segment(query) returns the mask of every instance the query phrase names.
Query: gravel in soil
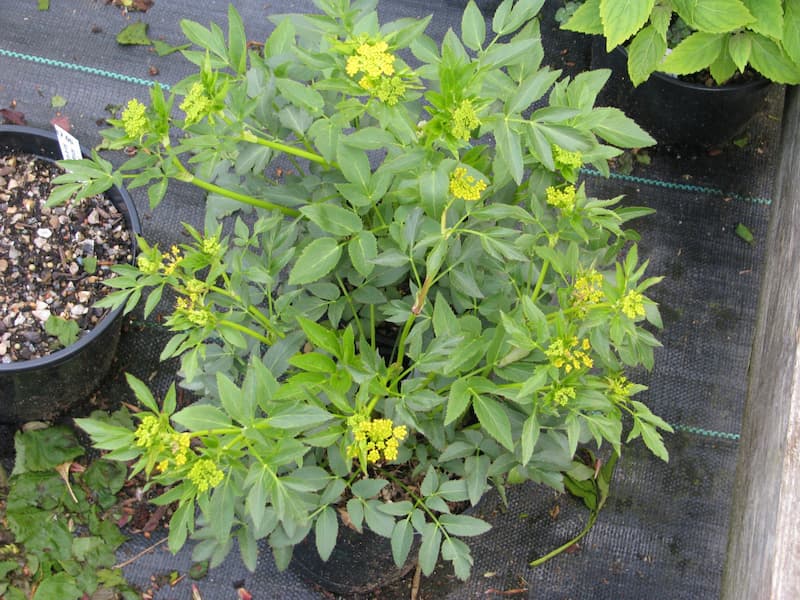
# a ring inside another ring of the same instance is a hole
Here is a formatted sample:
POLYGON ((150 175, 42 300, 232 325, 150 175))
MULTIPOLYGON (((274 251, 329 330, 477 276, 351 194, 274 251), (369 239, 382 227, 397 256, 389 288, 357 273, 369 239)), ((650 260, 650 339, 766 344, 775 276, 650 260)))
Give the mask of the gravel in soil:
POLYGON ((91 330, 105 314, 106 310, 93 308, 93 304, 108 292, 103 280, 112 276, 111 265, 132 261, 132 239, 124 217, 107 197, 101 195, 51 208, 46 206, 53 178, 63 171, 53 163, 25 154, 0 154, 0 363, 23 361, 47 355, 61 347, 57 338, 45 332, 45 324, 51 315, 76 322, 81 336, 91 330))

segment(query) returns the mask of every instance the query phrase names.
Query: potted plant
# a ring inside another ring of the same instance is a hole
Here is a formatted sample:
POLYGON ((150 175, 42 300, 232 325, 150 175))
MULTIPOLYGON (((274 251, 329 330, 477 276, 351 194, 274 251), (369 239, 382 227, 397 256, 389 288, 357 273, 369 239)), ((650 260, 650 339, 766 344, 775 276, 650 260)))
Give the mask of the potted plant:
POLYGON ((29 127, 0 125, 0 205, 3 217, 0 223, 0 283, 2 287, 2 317, 0 321, 0 421, 7 422, 49 418, 62 412, 75 402, 88 397, 109 369, 120 332, 122 310, 94 310, 92 303, 107 292, 102 280, 112 275, 111 265, 132 260, 135 249, 135 235, 141 232, 134 205, 126 192, 119 187, 111 186, 103 196, 95 196, 100 190, 86 190, 82 200, 55 207, 48 204, 51 183, 60 171, 54 163, 61 156, 57 134, 29 127))
POLYGON ((324 560, 331 556, 346 531, 368 529, 385 538, 397 566, 418 546, 422 571, 429 575, 440 556, 453 563, 457 577, 468 578, 472 561, 465 539, 485 532, 490 525, 462 507, 477 504, 486 491, 531 479, 563 491, 565 477, 591 481, 596 471, 575 458, 579 445, 592 442, 614 453, 639 435, 656 455, 668 458, 659 431, 670 427, 632 396, 644 389, 624 375, 633 366, 651 367, 660 313, 644 292, 659 279, 645 277, 629 221, 652 211, 591 197, 576 178, 584 162, 608 173, 607 160, 626 147, 649 145, 653 140, 618 109, 593 106, 609 72, 589 72, 567 80, 544 66, 536 16, 541 0, 503 1, 488 25, 473 1, 465 6, 459 34, 449 30, 440 46, 424 33, 429 19, 405 19, 380 25, 373 1, 320 0, 322 14, 282 16, 262 47, 248 51, 242 21, 230 7, 228 29, 183 21, 183 32, 201 49, 184 52, 199 70, 165 94, 154 86, 148 105, 132 99, 104 136, 107 148, 135 147, 137 155, 103 177, 147 186, 156 205, 174 178, 208 191, 205 233, 186 227, 193 241, 166 250, 143 242, 137 266, 119 266, 107 306, 123 306, 146 296, 145 313, 152 311, 166 289, 178 294, 166 324, 174 333, 161 358, 181 357, 181 384, 199 396, 198 402, 179 408, 173 386, 160 403, 142 381, 129 379, 142 408, 135 428, 119 427, 97 418, 77 420, 109 458, 134 461, 134 469, 167 489, 158 502, 177 504, 169 529, 169 547, 175 552, 193 535, 195 558, 218 564, 237 540, 245 565, 256 568, 258 540, 266 538, 281 569, 308 538, 324 560), (399 57, 410 52, 418 63, 414 68, 399 57))
POLYGON ((741 0, 656 2, 644 0, 623 4, 609 0, 588 0, 584 2, 570 2, 562 27, 568 30, 601 36, 606 42, 593 44, 593 60, 597 64, 615 69, 621 80, 626 74, 635 89, 620 85, 623 105, 661 141, 715 143, 736 135, 761 108, 770 88, 769 83, 794 84, 800 82, 800 39, 795 33, 800 27, 800 13, 792 2, 777 1, 769 3, 749 2, 741 0))

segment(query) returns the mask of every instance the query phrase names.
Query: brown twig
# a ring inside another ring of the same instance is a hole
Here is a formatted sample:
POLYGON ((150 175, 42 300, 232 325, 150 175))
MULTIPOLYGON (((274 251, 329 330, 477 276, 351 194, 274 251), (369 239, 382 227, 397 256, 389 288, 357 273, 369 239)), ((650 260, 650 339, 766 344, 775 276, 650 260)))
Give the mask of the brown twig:
POLYGON ((123 568, 128 565, 134 562, 144 555, 150 552, 163 543, 167 542, 168 538, 164 538, 146 548, 129 559, 113 566, 112 568, 123 568))
POLYGON ((500 590, 493 588, 489 588, 484 593, 485 595, 494 594, 502 595, 503 596, 507 596, 523 594, 528 592, 528 588, 519 588, 507 590, 500 590))
POLYGON ((417 562, 414 575, 412 581, 410 600, 418 600, 420 586, 421 576, 421 566, 419 562, 417 562))

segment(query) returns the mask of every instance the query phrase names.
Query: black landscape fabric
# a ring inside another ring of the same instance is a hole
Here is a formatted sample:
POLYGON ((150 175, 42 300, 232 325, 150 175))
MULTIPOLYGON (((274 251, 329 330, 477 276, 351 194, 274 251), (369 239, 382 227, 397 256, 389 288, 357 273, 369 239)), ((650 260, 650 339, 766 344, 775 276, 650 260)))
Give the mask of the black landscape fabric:
MULTIPOLYGON (((776 88, 741 142, 713 149, 659 148, 648 151, 649 164, 635 159, 607 179, 587 170, 582 178, 590 192, 603 198, 624 195, 626 204, 651 206, 658 212, 634 224, 641 234, 640 255, 650 259, 650 274, 666 277, 652 292, 665 317, 654 371, 637 375, 649 388, 643 400, 677 429, 666 440, 671 462, 656 460, 637 442, 624 452, 612 482, 610 499, 592 531, 575 548, 534 569, 528 562, 565 542, 580 531, 589 515, 577 501, 536 485, 512 488, 507 508, 491 493, 478 509, 493 525, 493 530, 473 540, 475 563, 470 581, 459 583, 445 566, 420 582, 419 597, 427 600, 476 598, 607 599, 692 599, 718 597, 727 539, 736 459, 773 183, 778 163, 782 91, 776 88), (754 243, 748 244, 734 233, 740 223, 753 233, 754 243)), ((38 11, 34 0, 0 3, 0 106, 22 112, 29 125, 48 129, 55 116, 68 116, 74 134, 88 147, 98 143, 102 120, 133 97, 147 99, 149 81, 174 84, 191 72, 191 65, 177 53, 162 57, 143 46, 118 46, 115 36, 125 25, 140 20, 149 24, 149 37, 175 45, 183 42, 180 19, 226 24, 227 0, 157 0, 146 13, 126 13, 103 0, 52 0, 49 11, 38 11), (66 100, 65 107, 52 108, 54 95, 66 100)), ((302 599, 331 598, 290 572, 278 573, 267 548, 262 548, 258 571, 248 573, 234 550, 221 566, 196 583, 203 599, 237 598, 236 586, 244 586, 256 599, 302 599)), ((156 314, 148 322, 137 316, 125 327, 114 369, 100 396, 131 400, 122 375, 128 371, 163 390, 175 379, 176 362, 159 363, 158 355, 169 334, 159 327, 156 314)), ((132 194, 140 211, 145 238, 165 246, 182 241, 180 222, 203 226, 203 196, 195 189, 172 185, 165 201, 151 212, 145 194, 136 189, 132 194)), ((570 75, 588 67, 588 39, 559 32, 552 16, 560 2, 547 0, 541 23, 548 64, 570 75)), ((433 15, 428 33, 440 39, 449 27, 458 28, 464 3, 454 0, 392 0, 379 2, 382 20, 433 15)), ((233 0, 247 27, 248 40, 262 41, 271 29, 269 15, 316 10, 309 0, 233 0)), ((173 557, 163 544, 133 561, 124 571, 133 583, 148 588, 152 578, 186 573, 191 563, 190 548, 173 557)), ((191 598, 191 581, 187 576, 174 586, 164 585, 154 598, 191 598)), ((131 558, 157 540, 135 536, 120 550, 119 560, 131 558)), ((381 593, 380 598, 409 598, 411 577, 381 593)))

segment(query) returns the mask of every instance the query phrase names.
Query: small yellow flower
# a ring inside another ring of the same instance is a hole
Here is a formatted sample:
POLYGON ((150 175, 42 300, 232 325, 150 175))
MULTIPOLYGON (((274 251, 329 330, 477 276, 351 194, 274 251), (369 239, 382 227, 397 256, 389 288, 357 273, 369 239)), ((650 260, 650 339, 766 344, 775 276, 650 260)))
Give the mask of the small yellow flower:
POLYGON ((593 365, 593 360, 590 355, 591 347, 589 340, 585 338, 579 341, 576 335, 568 338, 558 338, 553 341, 545 351, 545 355, 547 356, 553 366, 559 369, 563 368, 566 373, 583 368, 591 368, 593 365))
POLYGON ((589 307, 603 301, 604 295, 602 288, 603 282, 603 275, 595 270, 592 269, 576 277, 571 295, 571 303, 573 307, 577 307, 582 315, 585 315, 589 307))
POLYGON ((148 120, 146 114, 146 106, 136 99, 130 99, 121 115, 122 124, 126 135, 131 138, 139 139, 147 132, 148 120))
POLYGON ((169 253, 165 254, 163 258, 163 271, 165 275, 171 275, 177 267, 182 259, 182 256, 179 248, 175 245, 173 245, 169 253))
POLYGON ((208 256, 213 257, 217 256, 222 250, 222 246, 220 240, 215 236, 213 237, 206 237, 201 240, 200 247, 200 251, 204 254, 208 256))
POLYGON ((221 483, 224 477, 224 473, 216 466, 212 460, 208 459, 201 459, 196 461, 190 470, 187 476, 197 489, 201 493, 215 487, 221 483))
POLYGON ((360 72, 364 72, 368 76, 372 78, 376 78, 382 75, 393 75, 395 71, 394 66, 395 59, 394 55, 388 52, 388 44, 383 40, 371 42, 367 41, 360 44, 355 50, 355 54, 349 57, 346 64, 346 71, 349 76, 353 77, 360 72))
POLYGON ((644 297, 642 293, 635 290, 630 290, 618 303, 618 308, 629 318, 633 320, 646 316, 646 313, 644 303, 644 297))
POLYGON ((134 433, 135 444, 140 447, 151 448, 159 442, 162 431, 162 424, 160 419, 154 415, 150 414, 144 416, 134 433))
POLYGON ((475 129, 480 126, 481 122, 478 118, 471 101, 467 99, 462 101, 456 109, 452 113, 452 127, 451 132, 455 137, 464 141, 469 141, 471 137, 471 132, 475 129))
POLYGON ((553 153, 553 157, 556 164, 557 168, 567 168, 572 170, 582 167, 583 162, 581 153, 576 151, 574 152, 568 151, 558 146, 552 146, 553 153))
POLYGON ((186 113, 186 124, 192 124, 198 122, 208 113, 212 106, 212 100, 207 94, 202 84, 198 82, 191 87, 189 92, 180 105, 180 109, 186 113))
POLYGON ((455 197, 467 201, 476 201, 480 199, 482 193, 487 187, 487 183, 482 179, 477 179, 468 173, 466 168, 462 167, 458 167, 451 172, 450 176, 449 191, 455 197))
POLYGON ((161 266, 161 262, 153 260, 149 257, 143 254, 142 254, 137 257, 137 266, 140 271, 145 274, 150 275, 156 274, 160 272, 161 266))
POLYGON ((576 191, 573 185, 561 189, 551 186, 546 189, 546 202, 550 205, 560 209, 564 212, 570 212, 575 208, 576 191))
POLYGON ((356 415, 347 420, 353 432, 354 441, 347 449, 347 458, 357 458, 363 450, 368 462, 376 463, 382 459, 390 462, 398 457, 399 443, 407 437, 408 432, 405 426, 394 426, 391 419, 377 419, 369 420, 360 415, 356 415))
POLYGON ((202 304, 202 298, 198 296, 191 296, 187 297, 177 297, 175 304, 175 312, 185 318, 191 323, 199 327, 214 327, 216 323, 216 316, 210 309, 202 304))
POLYGON ((165 459, 163 460, 157 464, 157 470, 160 472, 166 472, 169 466, 169 459, 165 459))
POLYGON ((574 400, 576 396, 576 391, 574 387, 570 386, 566 386, 558 388, 554 391, 553 396, 553 402, 561 406, 567 405, 570 400, 574 400))
POLYGON ((619 374, 614 377, 610 377, 606 378, 609 394, 617 401, 627 401, 633 391, 634 383, 629 381, 624 375, 619 374))

